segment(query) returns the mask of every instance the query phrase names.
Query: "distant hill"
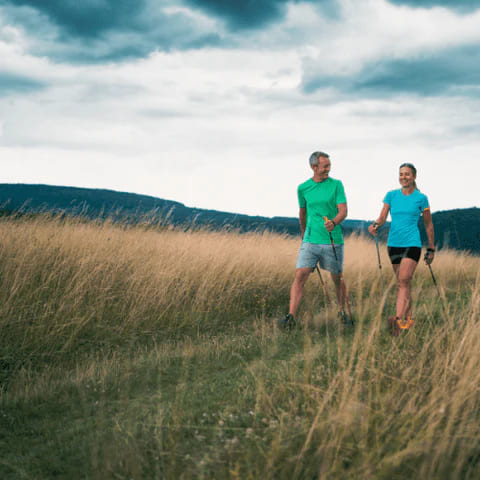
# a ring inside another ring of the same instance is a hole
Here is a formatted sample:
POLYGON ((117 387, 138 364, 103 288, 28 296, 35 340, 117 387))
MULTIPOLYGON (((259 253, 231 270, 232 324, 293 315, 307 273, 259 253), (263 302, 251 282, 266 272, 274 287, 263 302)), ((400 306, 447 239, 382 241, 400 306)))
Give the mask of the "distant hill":
MULTIPOLYGON (((59 186, 23 184, 0 184, 0 209, 5 214, 11 214, 15 212, 25 213, 50 212, 84 216, 89 218, 108 217, 120 220, 125 220, 135 221, 141 218, 165 217, 173 224, 189 226, 193 224, 210 226, 214 228, 224 228, 229 227, 243 231, 263 230, 268 229, 272 231, 294 235, 299 235, 299 223, 297 218, 285 217, 269 217, 255 216, 204 209, 187 207, 183 204, 175 201, 162 199, 150 196, 109 190, 59 186)), ((343 228, 347 234, 357 230, 367 222, 352 220, 347 220, 343 228)))
MULTIPOLYGON (((435 242, 438 248, 451 248, 470 251, 473 253, 480 253, 480 208, 469 208, 467 209, 456 209, 436 212, 432 214, 435 231, 435 242)), ((426 242, 426 234, 424 230, 422 221, 420 225, 422 239, 426 242)))
MULTIPOLYGON (((59 186, 23 184, 0 184, 0 214, 6 215, 45 212, 62 213, 90 218, 108 217, 123 221, 138 221, 143 218, 166 218, 168 222, 177 225, 207 225, 213 228, 231 228, 243 231, 266 230, 293 235, 299 235, 299 223, 297 218, 289 217, 264 217, 187 207, 179 202, 149 196, 103 189, 95 189, 59 186)), ((466 250, 476 253, 480 253, 480 208, 472 208, 437 212, 433 214, 436 236, 436 243, 439 248, 445 247, 466 250)), ((342 226, 345 234, 366 232, 370 221, 346 219, 342 226)), ((385 241, 388 231, 388 224, 381 230, 380 239, 385 241)), ((420 221, 423 240, 427 239, 421 222, 420 221)))

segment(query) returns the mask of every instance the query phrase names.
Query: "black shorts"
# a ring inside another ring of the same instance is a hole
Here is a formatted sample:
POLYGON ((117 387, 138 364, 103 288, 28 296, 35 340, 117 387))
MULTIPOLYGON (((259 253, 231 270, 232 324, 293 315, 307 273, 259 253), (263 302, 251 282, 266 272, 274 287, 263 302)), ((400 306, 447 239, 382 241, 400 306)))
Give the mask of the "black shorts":
POLYGON ((392 265, 399 264, 403 258, 410 258, 418 263, 421 255, 421 247, 388 247, 388 252, 392 265))

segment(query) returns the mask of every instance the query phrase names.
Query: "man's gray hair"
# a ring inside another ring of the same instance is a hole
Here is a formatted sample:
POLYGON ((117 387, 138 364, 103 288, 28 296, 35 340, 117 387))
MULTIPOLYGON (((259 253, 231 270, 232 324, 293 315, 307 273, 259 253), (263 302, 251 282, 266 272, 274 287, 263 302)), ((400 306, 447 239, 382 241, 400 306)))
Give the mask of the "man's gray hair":
POLYGON ((318 165, 319 157, 323 157, 328 159, 330 158, 328 154, 324 152, 316 151, 318 152, 313 152, 310 156, 309 160, 310 166, 318 165))

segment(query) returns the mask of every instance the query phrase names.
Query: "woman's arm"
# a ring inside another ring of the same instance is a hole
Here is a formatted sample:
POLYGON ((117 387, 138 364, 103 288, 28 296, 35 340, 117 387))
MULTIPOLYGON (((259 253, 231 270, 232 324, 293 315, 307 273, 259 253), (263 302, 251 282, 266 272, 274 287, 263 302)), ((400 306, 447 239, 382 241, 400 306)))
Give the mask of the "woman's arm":
POLYGON ((423 213, 423 218, 426 232, 428 241, 427 253, 425 257, 425 261, 429 264, 433 261, 435 252, 434 241, 434 228, 432 219, 432 215, 430 209, 426 209, 423 213))
POLYGON ((386 203, 384 203, 384 205, 377 220, 372 224, 368 227, 368 231, 374 236, 376 236, 378 228, 385 224, 390 210, 390 205, 386 203))

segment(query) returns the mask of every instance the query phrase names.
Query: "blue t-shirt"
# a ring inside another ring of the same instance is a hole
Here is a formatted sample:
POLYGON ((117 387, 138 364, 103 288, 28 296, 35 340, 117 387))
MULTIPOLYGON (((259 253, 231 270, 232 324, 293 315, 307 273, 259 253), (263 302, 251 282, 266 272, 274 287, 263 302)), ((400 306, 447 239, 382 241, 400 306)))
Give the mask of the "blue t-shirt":
POLYGON ((425 210, 429 209, 429 204, 427 196, 415 189, 410 195, 404 195, 401 189, 388 191, 383 202, 390 206, 391 222, 387 245, 393 247, 408 247, 413 246, 421 248, 422 244, 418 224, 418 220, 425 210))

